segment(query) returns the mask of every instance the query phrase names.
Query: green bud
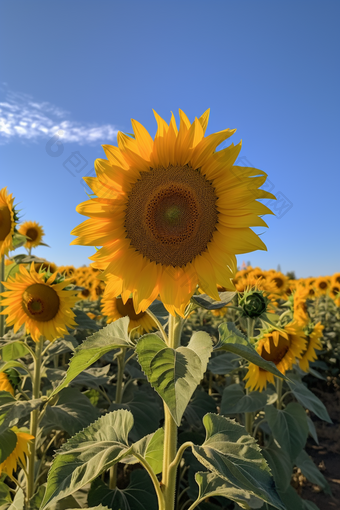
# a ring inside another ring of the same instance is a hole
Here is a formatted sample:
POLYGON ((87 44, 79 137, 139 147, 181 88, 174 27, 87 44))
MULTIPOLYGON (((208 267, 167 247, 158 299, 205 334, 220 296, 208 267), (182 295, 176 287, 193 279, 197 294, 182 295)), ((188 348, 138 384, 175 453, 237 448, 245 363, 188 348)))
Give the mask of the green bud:
POLYGON ((243 295, 239 301, 239 304, 242 308, 245 316, 250 318, 254 318, 258 317, 267 310, 268 299, 264 296, 262 292, 257 290, 251 291, 244 291, 243 295))

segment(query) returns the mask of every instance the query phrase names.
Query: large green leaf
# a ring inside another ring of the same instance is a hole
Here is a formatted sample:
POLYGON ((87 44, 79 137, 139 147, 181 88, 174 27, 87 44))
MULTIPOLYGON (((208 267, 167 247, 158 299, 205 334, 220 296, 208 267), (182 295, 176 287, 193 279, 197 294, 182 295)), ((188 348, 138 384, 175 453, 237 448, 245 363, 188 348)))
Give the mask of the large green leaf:
POLYGON ((76 348, 65 377, 59 386, 54 389, 49 398, 51 398, 65 387, 83 371, 89 367, 108 352, 124 347, 131 347, 128 332, 129 317, 124 317, 110 324, 96 333, 87 338, 83 343, 76 348))
POLYGON ((1 481, 0 482, 0 509, 4 504, 6 507, 10 505, 12 500, 11 498, 10 491, 8 485, 1 481))
POLYGON ((255 412, 263 408, 267 402, 267 393, 255 391, 245 394, 243 388, 240 384, 233 384, 226 387, 223 392, 221 404, 221 414, 225 415, 249 412, 255 412))
POLYGON ((293 467, 293 463, 290 458, 290 457, 285 448, 281 448, 278 444, 272 441, 262 452, 271 470, 277 487, 279 491, 286 491, 290 485, 293 467))
POLYGON ((13 426, 22 418, 28 415, 32 411, 37 408, 41 405, 42 401, 41 399, 37 399, 29 401, 10 401, 0 406, 0 433, 13 426))
POLYGON ((160 428, 154 433, 144 437, 137 442, 132 445, 132 451, 131 449, 132 456, 125 457, 121 462, 128 464, 135 464, 140 462, 137 457, 133 456, 136 455, 141 456, 151 467, 155 474, 159 474, 162 470, 163 453, 164 443, 164 429, 160 428))
POLYGON ((11 342, 9 342, 8 345, 4 345, 1 349, 1 356, 3 361, 7 361, 14 360, 20 358, 24 356, 29 352, 27 348, 23 342, 15 341, 11 342))
POLYGON ((247 434, 244 427, 227 418, 212 414, 207 414, 203 420, 206 431, 206 438, 204 443, 200 446, 193 445, 192 450, 199 462, 216 475, 238 488, 270 504, 276 508, 285 510, 276 491, 274 481, 270 474, 270 470, 254 438, 247 434))
POLYGON ((199 387, 194 393, 192 398, 189 403, 185 411, 184 416, 185 420, 192 430, 198 430, 202 428, 203 424, 202 423, 203 417, 209 412, 216 413, 216 403, 214 399, 199 387))
POLYGON ((150 383, 167 405, 172 416, 177 425, 179 426, 184 412, 192 395, 202 378, 206 370, 208 361, 212 350, 212 342, 210 336, 204 332, 197 332, 193 334, 187 347, 179 347, 175 350, 166 346, 162 339, 155 334, 151 334, 143 336, 138 343, 136 349, 138 356, 138 360, 150 383))
POLYGON ((45 429, 45 433, 52 430, 64 430, 71 436, 73 435, 93 422, 99 417, 99 410, 92 405, 89 399, 78 390, 74 388, 65 388, 60 392, 58 402, 53 406, 47 406, 46 411, 41 426, 45 429))
POLYGON ((236 294, 236 292, 219 292, 220 300, 221 301, 217 301, 205 294, 197 295, 193 295, 191 299, 194 303, 205 309, 210 310, 216 310, 222 308, 232 301, 236 294))
POLYGON ((326 494, 332 495, 329 485, 326 479, 322 474, 309 456, 303 449, 298 456, 295 461, 296 465, 300 469, 302 473, 310 482, 319 486, 326 494))
POLYGON ((75 492, 98 477, 102 473, 131 453, 131 448, 128 443, 128 435, 133 425, 133 415, 124 409, 107 414, 85 429, 74 436, 65 443, 57 453, 55 457, 48 475, 46 491, 42 508, 46 507, 49 503, 57 501, 75 492))
POLYGON ((238 369, 240 360, 240 357, 230 352, 224 352, 222 353, 216 352, 214 356, 209 360, 208 366, 208 370, 214 374, 219 375, 225 375, 230 373, 233 371, 238 369))
POLYGON ((15 448, 17 443, 17 436, 14 431, 13 431, 9 429, 0 433, 0 464, 5 461, 15 448))
POLYGON ((120 409, 125 409, 130 411, 134 417, 134 425, 129 436, 133 441, 137 441, 142 437, 155 431, 159 427, 160 417, 160 408, 159 404, 154 397, 155 393, 150 389, 154 395, 138 390, 135 390, 130 401, 119 404, 112 404, 109 409, 109 411, 120 409))
POLYGON ((94 505, 100 503, 113 510, 158 510, 157 499, 152 482, 147 472, 143 470, 136 470, 131 473, 130 482, 127 488, 122 490, 117 488, 113 490, 108 487, 102 480, 98 479, 93 482, 88 495, 88 505, 94 505))
POLYGON ((265 411, 266 418, 274 437, 282 448, 286 450, 290 457, 291 461, 294 461, 304 447, 308 436, 308 426, 306 413, 301 405, 295 402, 290 402, 284 410, 279 410, 272 406, 266 406, 265 411))
POLYGON ((319 418, 328 422, 328 423, 332 423, 326 408, 318 397, 308 389, 296 374, 289 374, 288 384, 291 390, 298 401, 307 409, 311 411, 316 414, 319 418))
POLYGON ((235 327, 234 323, 227 322, 229 323, 223 323, 218 327, 220 336, 219 341, 215 347, 215 350, 222 350, 232 352, 267 371, 272 373, 278 377, 285 379, 287 378, 278 370, 273 362, 267 361, 260 356, 251 344, 249 344, 244 335, 235 327))
POLYGON ((84 312, 78 308, 73 310, 75 314, 75 321, 77 324, 76 329, 88 329, 92 330, 97 331, 100 329, 98 324, 93 320, 84 312))
POLYGON ((19 488, 16 493, 14 498, 11 504, 8 508, 8 510, 23 510, 24 508, 25 501, 24 500, 24 494, 22 489, 20 488, 19 488))
POLYGON ((263 501, 257 498, 252 494, 246 490, 240 489, 214 473, 202 472, 197 472, 195 475, 195 479, 199 487, 199 494, 197 500, 199 501, 203 501, 208 498, 219 496, 227 498, 238 503, 241 508, 251 509, 257 509, 263 507, 263 501))

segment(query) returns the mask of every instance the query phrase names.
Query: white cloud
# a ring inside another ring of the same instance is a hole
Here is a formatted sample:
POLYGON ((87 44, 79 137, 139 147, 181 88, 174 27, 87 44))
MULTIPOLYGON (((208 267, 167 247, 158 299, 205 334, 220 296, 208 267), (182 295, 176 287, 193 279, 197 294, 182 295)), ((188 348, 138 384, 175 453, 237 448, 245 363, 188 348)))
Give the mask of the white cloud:
POLYGON ((23 141, 36 141, 53 137, 56 133, 63 134, 61 138, 62 142, 76 142, 80 144, 85 144, 99 142, 104 143, 115 139, 118 131, 114 126, 109 124, 103 125, 98 125, 94 123, 83 123, 71 120, 69 113, 47 102, 39 103, 33 100, 29 95, 23 94, 8 92, 5 101, 0 102, 0 144, 5 144, 15 139, 20 139, 23 141))

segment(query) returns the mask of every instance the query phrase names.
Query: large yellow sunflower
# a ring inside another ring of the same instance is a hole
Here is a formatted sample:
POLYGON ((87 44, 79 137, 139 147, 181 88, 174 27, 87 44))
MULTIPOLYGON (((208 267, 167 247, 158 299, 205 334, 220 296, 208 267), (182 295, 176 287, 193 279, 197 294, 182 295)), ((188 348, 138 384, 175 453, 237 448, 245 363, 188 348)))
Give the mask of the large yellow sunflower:
POLYGON ((329 289, 330 285, 330 278, 320 276, 322 277, 318 277, 315 282, 315 287, 317 290, 318 295, 325 295, 329 289))
POLYGON ((12 241, 16 224, 16 218, 15 211, 13 206, 14 198, 12 198, 12 194, 7 194, 7 187, 0 190, 0 259, 6 255, 7 255, 9 251, 13 249, 13 243, 12 241))
POLYGON ((155 324, 151 317, 145 312, 136 313, 133 304, 132 298, 129 298, 124 304, 121 297, 113 297, 105 292, 102 301, 102 309, 103 315, 107 316, 107 322, 110 323, 115 321, 123 317, 128 316, 130 320, 128 328, 128 332, 136 328, 137 328, 134 332, 134 337, 139 336, 156 328, 155 324))
MULTIPOLYGON (((284 375, 286 371, 291 369, 297 358, 299 359, 306 347, 306 340, 303 329, 295 322, 291 322, 284 327, 284 332, 275 330, 271 330, 263 335, 259 340, 256 349, 260 356, 266 360, 274 362, 278 370, 284 375)), ((250 363, 245 379, 247 380, 246 387, 252 390, 257 390, 261 391, 266 388, 267 383, 274 383, 274 375, 261 368, 254 364, 250 363)))
POLYGON ((72 235, 80 236, 71 243, 92 246, 103 246, 91 258, 94 262, 93 266, 103 271, 102 278, 107 280, 107 290, 113 296, 122 295, 123 303, 132 296, 136 313, 144 311, 159 294, 169 313, 182 314, 198 284, 208 295, 218 300, 217 284, 233 290, 232 278, 236 270, 235 254, 246 253, 267 247, 249 226, 268 226, 260 216, 272 212, 264 205, 255 199, 276 197, 260 189, 267 177, 262 170, 234 165, 241 148, 241 143, 216 152, 217 147, 235 132, 229 129, 205 137, 209 110, 191 124, 185 114, 180 109, 180 126, 178 130, 173 114, 169 125, 155 112, 158 128, 154 141, 140 122, 132 120, 134 137, 118 132, 118 147, 103 146, 107 159, 98 159, 95 163, 97 177, 83 178, 97 197, 79 205, 76 211, 90 218, 73 230, 72 235))
POLYGON ((63 280, 56 284, 57 272, 48 277, 45 272, 37 273, 34 268, 33 262, 29 273, 24 265, 20 265, 20 271, 12 278, 2 284, 9 290, 1 294, 6 298, 1 300, 1 305, 5 307, 1 314, 8 315, 6 322, 8 326, 14 326, 14 333, 24 324, 27 330, 31 335, 33 340, 38 342, 41 335, 51 341, 64 335, 67 334, 67 327, 75 327, 74 315, 72 308, 76 302, 77 298, 74 291, 64 290, 69 284, 69 280, 63 280))
POLYGON ((19 229, 19 233, 26 236, 28 239, 26 243, 25 242, 25 247, 28 249, 34 248, 40 244, 45 233, 41 225, 36 222, 28 221, 21 224, 19 229))
POLYGON ((317 357, 315 350, 322 350, 322 344, 320 339, 322 338, 324 327, 319 321, 307 335, 306 334, 307 341, 305 349, 302 353, 299 361, 299 365, 301 369, 305 372, 309 372, 309 362, 316 361, 317 357))
POLYGON ((28 455, 28 445, 30 441, 34 439, 34 436, 20 430, 16 427, 12 427, 11 430, 16 434, 17 438, 16 446, 12 452, 0 465, 0 474, 5 473, 11 477, 17 468, 18 461, 19 459, 24 466, 26 465, 25 459, 25 455, 28 455))
POLYGON ((13 397, 15 393, 8 376, 5 372, 0 372, 0 391, 5 391, 9 392, 13 397))

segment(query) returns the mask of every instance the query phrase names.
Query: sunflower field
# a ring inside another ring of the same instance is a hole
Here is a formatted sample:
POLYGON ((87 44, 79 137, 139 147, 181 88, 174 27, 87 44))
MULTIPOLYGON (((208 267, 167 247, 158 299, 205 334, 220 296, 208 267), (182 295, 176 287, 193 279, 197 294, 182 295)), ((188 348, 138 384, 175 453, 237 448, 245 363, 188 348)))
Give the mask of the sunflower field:
POLYGON ((169 125, 155 112, 158 129, 154 140, 139 122, 132 120, 133 135, 118 133, 118 146, 103 146, 107 158, 95 161, 96 176, 84 179, 93 192, 76 210, 89 219, 73 229, 74 243, 94 247, 90 267, 59 266, 36 256, 33 251, 43 243, 44 229, 35 221, 21 222, 12 196, 5 186, 0 192, 1 313, 0 322, 0 510, 64 510, 78 508, 125 510, 228 510, 247 509, 310 510, 331 508, 328 502, 339 502, 335 475, 323 460, 322 451, 330 449, 330 467, 340 449, 335 427, 339 425, 340 317, 340 274, 299 279, 278 271, 237 265, 236 256, 267 247, 251 227, 266 226, 263 215, 272 213, 260 200, 276 198, 261 188, 267 178, 263 170, 235 165, 241 144, 220 150, 216 148, 235 132, 229 129, 205 137, 209 111, 191 123, 181 110, 179 128, 172 114, 169 125))

